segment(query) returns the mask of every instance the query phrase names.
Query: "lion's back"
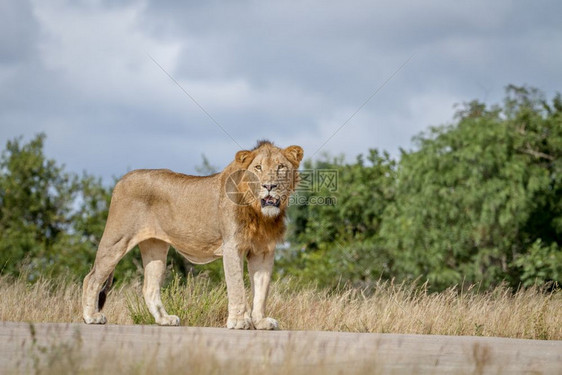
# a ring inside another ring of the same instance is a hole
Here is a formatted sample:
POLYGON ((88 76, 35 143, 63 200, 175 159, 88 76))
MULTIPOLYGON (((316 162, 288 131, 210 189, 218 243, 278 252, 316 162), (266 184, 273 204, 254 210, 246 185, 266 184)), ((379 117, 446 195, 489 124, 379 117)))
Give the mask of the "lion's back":
POLYGON ((191 195, 199 190, 208 191, 216 190, 217 181, 216 175, 204 176, 196 176, 175 172, 168 169, 138 169, 127 173, 119 180, 114 189, 113 195, 125 195, 131 197, 137 197, 144 200, 162 199, 169 197, 174 200, 183 195, 191 195))

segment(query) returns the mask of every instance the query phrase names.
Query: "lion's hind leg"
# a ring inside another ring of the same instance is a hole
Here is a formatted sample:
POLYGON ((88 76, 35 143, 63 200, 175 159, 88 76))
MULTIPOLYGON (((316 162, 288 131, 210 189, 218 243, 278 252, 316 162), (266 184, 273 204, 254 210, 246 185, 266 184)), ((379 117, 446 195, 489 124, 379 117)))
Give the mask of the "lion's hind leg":
POLYGON ((103 238, 98 249, 93 267, 84 280, 83 285, 82 303, 83 311, 83 319, 86 324, 106 324, 106 318, 100 311, 104 304, 107 291, 111 285, 115 267, 127 251, 128 242, 126 238, 122 237, 109 246, 107 238, 103 238))
POLYGON ((180 320, 178 316, 172 315, 168 315, 162 303, 160 292, 166 269, 166 261, 169 245, 163 241, 155 239, 150 239, 140 243, 139 247, 141 251, 144 269, 144 274, 143 293, 145 301, 150 312, 153 316, 157 324, 169 326, 176 326, 180 324, 180 320))

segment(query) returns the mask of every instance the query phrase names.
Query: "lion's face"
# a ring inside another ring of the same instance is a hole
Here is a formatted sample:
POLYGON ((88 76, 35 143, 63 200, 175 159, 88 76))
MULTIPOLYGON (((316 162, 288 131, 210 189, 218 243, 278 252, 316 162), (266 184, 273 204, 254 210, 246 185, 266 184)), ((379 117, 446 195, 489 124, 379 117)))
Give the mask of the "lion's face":
POLYGON ((298 175, 297 170, 303 155, 302 148, 298 146, 291 146, 285 149, 281 149, 272 145, 273 144, 267 142, 262 144, 252 151, 239 151, 236 156, 237 160, 243 163, 246 171, 246 188, 250 191, 253 198, 250 203, 255 209, 260 211, 265 217, 275 217, 282 213, 288 204, 290 195, 293 193, 298 181, 298 175))
POLYGON ((294 190, 295 181, 294 178, 295 171, 288 159, 281 152, 276 150, 278 152, 272 152, 269 154, 259 153, 248 167, 248 171, 254 172, 260 183, 255 185, 254 192, 259 204, 259 208, 265 216, 274 217, 280 214, 282 205, 285 207, 288 203, 288 199, 290 195, 294 190))

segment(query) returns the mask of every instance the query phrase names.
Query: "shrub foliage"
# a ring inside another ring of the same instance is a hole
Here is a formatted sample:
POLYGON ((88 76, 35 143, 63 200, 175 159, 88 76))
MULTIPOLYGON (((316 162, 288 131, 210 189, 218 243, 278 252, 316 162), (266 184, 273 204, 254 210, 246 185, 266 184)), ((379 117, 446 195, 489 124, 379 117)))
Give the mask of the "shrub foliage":
MULTIPOLYGON (((536 89, 508 86, 503 104, 489 106, 476 100, 461 106, 451 124, 431 128, 414 138, 415 149, 401 152, 399 160, 392 159, 388 153, 373 149, 349 163, 342 157, 326 157, 304 163, 303 183, 289 212, 289 231, 287 242, 280 249, 276 267, 279 278, 288 275, 327 287, 350 282, 359 285, 374 285, 381 279, 428 280, 432 288, 443 289, 452 285, 480 283, 486 287, 506 282, 513 286, 562 282, 562 99, 559 94, 549 101, 536 89)), ((91 266, 105 222, 111 191, 100 179, 85 173, 81 176, 66 171, 63 166, 45 156, 43 150, 45 135, 40 134, 25 144, 20 137, 7 142, 0 158, 0 273, 17 275, 22 272, 32 281, 40 275, 68 274, 83 277, 91 266)), ((174 267, 183 273, 204 271, 214 280, 220 276, 220 267, 194 268, 173 256, 174 267)), ((128 256, 119 267, 117 278, 140 271, 140 259, 128 256)), ((210 168, 210 163, 204 158, 203 170, 210 168)))

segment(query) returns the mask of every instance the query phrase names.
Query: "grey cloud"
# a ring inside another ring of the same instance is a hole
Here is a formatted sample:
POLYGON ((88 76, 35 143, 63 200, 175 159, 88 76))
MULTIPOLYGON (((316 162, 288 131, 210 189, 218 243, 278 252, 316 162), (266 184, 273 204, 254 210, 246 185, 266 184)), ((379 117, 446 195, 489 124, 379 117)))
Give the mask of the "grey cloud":
POLYGON ((267 137, 282 145, 301 143, 308 157, 413 53, 415 58, 374 97, 323 149, 332 153, 345 152, 350 158, 373 147, 388 149, 396 155, 399 147, 409 147, 411 137, 428 126, 451 121, 453 103, 479 98, 494 102, 502 99, 504 86, 510 83, 535 85, 551 96, 560 89, 562 57, 562 29, 558 20, 562 7, 556 0, 536 3, 506 1, 461 3, 445 1, 415 2, 330 1, 290 2, 100 1, 70 2, 45 0, 40 2, 3 2, 0 8, 0 143, 21 133, 28 137, 39 131, 46 131, 48 153, 75 171, 85 170, 106 177, 123 174, 127 168, 166 167, 190 173, 204 152, 216 166, 224 166, 239 148, 147 57, 148 52, 244 147, 251 147, 257 138, 267 137))
POLYGON ((0 28, 0 65, 13 64, 30 58, 34 53, 34 41, 37 37, 38 29, 37 25, 33 17, 32 10, 29 3, 25 1, 10 0, 0 2, 0 13, 1 17, 0 28))

